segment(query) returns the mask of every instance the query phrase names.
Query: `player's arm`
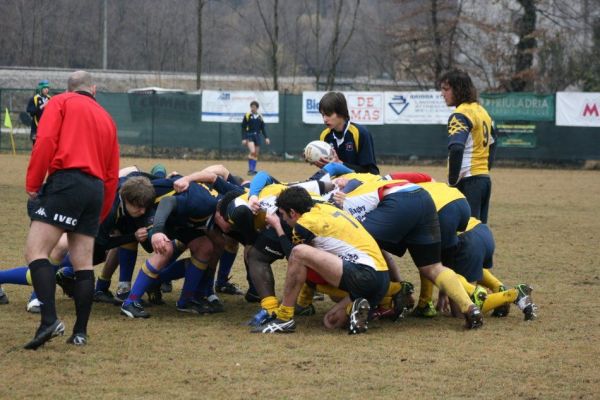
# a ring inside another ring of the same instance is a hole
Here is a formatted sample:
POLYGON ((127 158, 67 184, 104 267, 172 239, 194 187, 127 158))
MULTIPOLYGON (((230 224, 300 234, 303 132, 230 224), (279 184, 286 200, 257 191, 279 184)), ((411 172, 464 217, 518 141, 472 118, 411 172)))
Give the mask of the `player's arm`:
POLYGON ((119 154, 120 154, 116 131, 116 127, 113 127, 114 130, 113 141, 110 145, 111 150, 108 154, 107 170, 105 171, 104 190, 104 196, 103 207, 101 213, 100 222, 108 215, 110 211, 117 192, 119 176, 119 154))
POLYGON ((35 98, 37 97, 33 96, 34 97, 30 98, 26 109, 26 112, 31 115, 32 119, 34 117, 37 110, 36 111, 35 98))
POLYGON ((248 121, 247 114, 245 114, 242 121, 241 128, 242 128, 241 130, 242 140, 245 140, 245 134, 248 128, 248 121))
POLYGON ((358 154, 358 165, 354 165, 349 163, 344 163, 344 165, 356 172, 363 173, 370 173, 378 175, 379 174, 379 170, 376 164, 375 157, 374 146, 373 142, 372 137, 368 132, 360 132, 359 140, 360 146, 358 154))
POLYGON ((448 184, 451 186, 455 186, 459 181, 465 145, 472 129, 472 122, 463 114, 455 113, 450 116, 448 126, 449 141, 448 144, 448 184))
POLYGON ((266 125, 262 116, 260 118, 260 131, 265 138, 265 139, 269 139, 268 138, 266 130, 266 125))
POLYGON ((433 178, 429 175, 425 173, 411 172, 393 172, 386 176, 387 179, 387 176, 389 180, 406 180, 412 183, 432 182, 433 178))
POLYGON ((44 117, 40 122, 37 133, 36 145, 33 149, 28 167, 26 179, 26 190, 32 197, 41 187, 53 158, 57 150, 62 124, 62 103, 55 101, 49 102, 49 104, 44 117))
POLYGON ((492 121, 491 134, 491 142, 489 146, 488 163, 488 170, 491 170, 495 160, 496 151, 497 143, 497 132, 495 126, 495 125, 492 121))

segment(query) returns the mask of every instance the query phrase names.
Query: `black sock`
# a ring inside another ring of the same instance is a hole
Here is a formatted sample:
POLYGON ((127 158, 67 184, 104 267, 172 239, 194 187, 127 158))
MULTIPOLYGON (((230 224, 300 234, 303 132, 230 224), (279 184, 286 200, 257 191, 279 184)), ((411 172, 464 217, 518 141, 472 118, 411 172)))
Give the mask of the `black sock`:
POLYGON ((73 333, 87 333, 87 326, 92 307, 94 290, 94 270, 83 270, 81 271, 75 271, 75 279, 73 295, 75 303, 76 313, 76 321, 73 329, 73 333))
POLYGON ((55 269, 48 259, 38 259, 33 261, 29 265, 30 274, 34 290, 41 305, 41 321, 42 325, 48 326, 55 322, 57 318, 55 306, 55 296, 56 286, 55 269))

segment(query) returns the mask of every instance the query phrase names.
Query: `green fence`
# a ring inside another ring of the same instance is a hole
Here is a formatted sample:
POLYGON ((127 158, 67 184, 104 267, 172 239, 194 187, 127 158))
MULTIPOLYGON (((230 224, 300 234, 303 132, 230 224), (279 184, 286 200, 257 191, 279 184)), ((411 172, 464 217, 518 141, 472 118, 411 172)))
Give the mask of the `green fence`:
MULTIPOLYGON (((245 150, 241 145, 241 124, 201 122, 201 95, 178 93, 129 94, 125 93, 97 93, 97 99, 112 115, 118 126, 122 153, 126 155, 149 157, 182 157, 215 158, 241 157, 245 150)), ((507 95, 482 95, 482 101, 496 120, 500 135, 498 158, 534 162, 571 162, 600 159, 600 128, 557 127, 554 123, 554 96, 511 94, 507 95)), ((377 156, 404 159, 444 159, 447 154, 446 129, 444 125, 382 125, 368 127, 374 137, 377 156)), ((280 94, 280 123, 267 125, 271 146, 263 146, 263 155, 284 159, 284 153, 298 158, 305 144, 317 138, 323 127, 319 125, 307 125, 302 122, 302 95, 280 94)), ((18 151, 29 151, 28 128, 23 114, 29 97, 33 95, 33 90, 0 89, 0 104, 4 115, 5 108, 9 108, 15 129, 18 151)), ((4 151, 10 149, 6 127, 0 136, 0 148, 4 151)))

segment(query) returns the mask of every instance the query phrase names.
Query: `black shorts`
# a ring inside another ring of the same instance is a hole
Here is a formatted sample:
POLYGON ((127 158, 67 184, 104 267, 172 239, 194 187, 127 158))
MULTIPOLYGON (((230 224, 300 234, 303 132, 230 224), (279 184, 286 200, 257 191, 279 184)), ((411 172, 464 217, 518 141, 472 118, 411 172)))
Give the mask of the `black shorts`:
POLYGON ((368 265, 354 263, 347 261, 343 261, 343 271, 340 283, 339 288, 349 293, 351 300, 359 298, 364 298, 369 302, 371 309, 375 309, 379 304, 387 292, 389 285, 389 271, 377 271, 368 265))
POLYGON ((181 242, 186 246, 193 240, 200 237, 206 236, 206 228, 196 228, 177 226, 167 226, 165 232, 166 236, 171 240, 175 239, 181 242))
POLYGON ((459 243, 454 258, 453 265, 449 266, 457 273, 463 276, 470 282, 481 281, 484 268, 489 268, 493 267, 493 256, 495 248, 495 244, 492 232, 486 224, 479 224, 472 229, 464 233, 459 236, 459 243))
POLYGON ((491 180, 488 174, 483 175, 477 175, 461 179, 455 187, 464 194, 471 208, 471 215, 485 223, 487 223, 491 193, 491 180))
POLYGON ((50 175, 42 187, 36 199, 29 202, 27 207, 30 219, 47 223, 68 231, 95 237, 98 233, 100 216, 104 197, 104 188, 102 180, 89 175, 75 169, 57 171, 50 175))
POLYGON ((255 248, 264 254, 274 258, 273 260, 283 259, 285 255, 276 232, 273 228, 268 228, 260 233, 257 237, 253 245, 254 249, 255 248))
POLYGON ((244 134, 244 138, 250 142, 254 142, 255 144, 255 146, 261 146, 261 137, 259 133, 255 132, 249 132, 244 134))
POLYGON ((457 232, 465 230, 471 215, 469 204, 466 199, 462 198, 453 201, 444 206, 438 213, 440 228, 442 248, 454 247, 458 243, 457 232))

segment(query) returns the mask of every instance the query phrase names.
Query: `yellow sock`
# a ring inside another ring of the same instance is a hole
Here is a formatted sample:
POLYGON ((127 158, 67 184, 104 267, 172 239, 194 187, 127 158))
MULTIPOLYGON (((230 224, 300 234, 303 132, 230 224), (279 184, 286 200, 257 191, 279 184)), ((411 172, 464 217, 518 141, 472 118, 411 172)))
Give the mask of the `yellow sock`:
POLYGON ((279 305, 278 299, 274 296, 270 296, 263 298, 260 303, 262 308, 268 311, 269 315, 270 314, 274 312, 277 312, 279 305))
POLYGON ((342 299, 347 296, 348 296, 348 293, 338 288, 336 288, 330 285, 322 285, 318 284, 316 290, 322 293, 326 294, 331 297, 333 301, 338 301, 342 299))
POLYGON ((485 313, 503 305, 513 303, 517 299, 518 293, 516 289, 512 288, 505 291, 489 294, 482 307, 482 312, 485 313))
POLYGON ((500 287, 502 283, 499 279, 494 276, 488 268, 483 268, 483 277, 480 283, 484 286, 489 288, 490 289, 494 292, 498 292, 500 287))
POLYGON ((292 306, 288 306, 280 305, 275 312, 277 316, 277 318, 282 320, 287 321, 292 319, 294 315, 294 307, 292 306))
POLYGON ((387 292, 386 291, 385 297, 390 297, 390 298, 401 290, 401 286, 402 287, 400 282, 394 282, 390 281, 387 292))
POLYGON ((380 301, 379 306, 386 309, 390 309, 393 307, 392 302, 392 296, 384 296, 384 298, 380 301))
POLYGON ((297 300, 297 304, 303 307, 307 307, 311 305, 315 291, 314 288, 305 283, 302 288, 298 296, 297 300))
POLYGON ((190 257, 190 261, 193 266, 201 270, 206 270, 208 267, 208 261, 203 260, 199 260, 193 257, 190 257))
POLYGON ((445 292, 452 301, 456 302, 462 313, 467 313, 469 306, 473 304, 473 303, 458 279, 457 278, 457 274, 449 268, 444 268, 435 280, 436 286, 445 292))
POLYGON ((427 277, 420 275, 420 291, 418 303, 418 307, 425 307, 428 303, 432 301, 433 289, 433 284, 427 277))
POLYGON ((349 302, 351 303, 347 304, 346 309, 345 307, 346 315, 350 316, 353 304, 353 302, 349 302))
POLYGON ((462 275, 458 274, 456 274, 457 277, 459 281, 469 296, 470 295, 475 291, 476 286, 468 282, 462 275))

